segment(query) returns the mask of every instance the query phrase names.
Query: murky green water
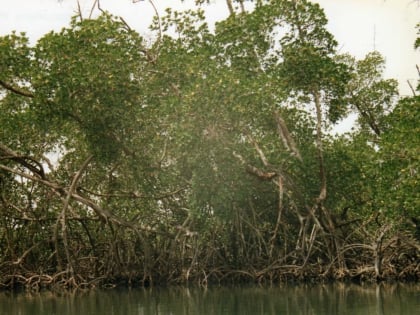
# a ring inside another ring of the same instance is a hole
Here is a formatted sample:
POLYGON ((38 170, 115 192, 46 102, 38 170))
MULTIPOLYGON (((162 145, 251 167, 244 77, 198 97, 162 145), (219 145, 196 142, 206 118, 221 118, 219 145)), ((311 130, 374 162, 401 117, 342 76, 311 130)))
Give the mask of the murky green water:
POLYGON ((277 314, 292 315, 336 314, 345 315, 395 315, 404 314, 411 315, 420 314, 420 284, 414 285, 401 284, 372 286, 365 286, 337 284, 312 286, 306 285, 295 286, 257 287, 214 287, 205 289, 195 288, 164 288, 117 290, 97 290, 84 292, 62 293, 43 292, 39 293, 20 293, 0 292, 0 314, 21 315, 25 314, 36 315, 40 314, 51 315, 108 315, 143 315, 147 314, 200 315, 214 315, 218 314, 237 315, 277 314))

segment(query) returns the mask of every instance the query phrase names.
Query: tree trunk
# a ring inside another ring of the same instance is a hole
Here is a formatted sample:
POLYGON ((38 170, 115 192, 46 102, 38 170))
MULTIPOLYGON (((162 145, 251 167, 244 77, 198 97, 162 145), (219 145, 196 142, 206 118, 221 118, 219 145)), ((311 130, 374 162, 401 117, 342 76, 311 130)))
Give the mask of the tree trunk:
POLYGON ((320 216, 319 221, 321 222, 322 226, 327 232, 326 238, 328 251, 331 259, 337 258, 338 265, 341 270, 345 270, 345 265, 341 250, 341 245, 339 240, 336 235, 335 224, 329 210, 324 207, 324 202, 327 196, 327 186, 326 171, 324 159, 322 137, 323 137, 322 130, 322 113, 320 96, 319 91, 315 91, 313 94, 314 101, 316 109, 316 115, 317 121, 316 128, 317 132, 316 137, 317 150, 319 165, 320 188, 320 192, 316 202, 315 209, 319 211, 320 216))
POLYGON ((322 205, 327 195, 327 183, 325 171, 325 166, 323 153, 322 134, 322 116, 320 96, 318 91, 313 92, 314 101, 316 109, 316 119, 317 117, 316 132, 317 130, 316 139, 317 150, 319 165, 319 175, 321 183, 319 196, 317 200, 318 204, 322 205))

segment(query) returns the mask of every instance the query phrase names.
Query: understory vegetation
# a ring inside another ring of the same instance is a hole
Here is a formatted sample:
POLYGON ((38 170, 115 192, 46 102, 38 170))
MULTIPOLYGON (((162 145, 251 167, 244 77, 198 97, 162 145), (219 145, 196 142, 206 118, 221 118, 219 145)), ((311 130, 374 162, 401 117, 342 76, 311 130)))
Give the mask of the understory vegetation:
POLYGON ((229 17, 209 28, 202 5, 195 10, 179 12, 168 9, 165 16, 157 17, 151 27, 156 38, 143 38, 122 19, 105 12, 94 18, 74 17, 68 27, 45 35, 32 46, 24 34, 13 33, 0 39, 0 288, 73 288, 124 285, 142 286, 162 284, 257 282, 344 280, 420 280, 420 208, 419 183, 420 85, 413 87, 412 97, 398 97, 396 80, 382 78, 385 59, 375 50, 361 60, 337 52, 338 43, 326 28, 327 20, 321 7, 308 0, 256 1, 252 11, 231 3, 229 17), (350 114, 357 118, 353 131, 334 137, 331 130, 350 114))

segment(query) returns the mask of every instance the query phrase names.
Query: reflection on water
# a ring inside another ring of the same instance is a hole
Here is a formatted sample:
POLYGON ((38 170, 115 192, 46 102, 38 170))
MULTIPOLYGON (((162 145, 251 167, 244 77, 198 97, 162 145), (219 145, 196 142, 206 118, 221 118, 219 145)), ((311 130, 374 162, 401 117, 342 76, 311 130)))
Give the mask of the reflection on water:
POLYGON ((126 315, 168 314, 178 315, 215 314, 239 315, 273 314, 296 315, 334 314, 347 315, 381 315, 420 314, 420 284, 383 284, 375 286, 362 286, 351 284, 311 285, 264 287, 217 287, 204 289, 200 288, 159 288, 103 291, 99 290, 71 293, 54 293, 50 292, 34 293, 22 293, 0 292, 0 315, 7 314, 56 315, 91 315, 95 314, 126 315))

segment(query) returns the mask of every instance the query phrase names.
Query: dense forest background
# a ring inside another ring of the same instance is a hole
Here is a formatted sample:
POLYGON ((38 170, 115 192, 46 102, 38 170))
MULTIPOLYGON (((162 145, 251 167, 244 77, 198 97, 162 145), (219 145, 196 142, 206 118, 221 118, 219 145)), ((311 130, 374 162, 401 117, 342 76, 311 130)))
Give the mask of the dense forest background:
MULTIPOLYGON (((327 20, 321 7, 306 0, 256 1, 252 11, 245 11, 242 1, 227 1, 230 16, 210 28, 206 23, 202 3, 194 10, 179 12, 168 9, 165 16, 156 17, 151 29, 156 35, 154 39, 142 37, 121 18, 106 12, 95 18, 74 17, 66 29, 46 34, 32 47, 24 34, 13 33, 0 38, 0 285, 7 288, 23 286, 34 289, 42 287, 83 287, 191 282, 199 284, 250 281, 264 282, 342 279, 373 280, 393 279, 418 280, 420 275, 419 125, 420 85, 412 87, 412 97, 398 97, 396 80, 383 79, 384 59, 376 50, 360 60, 337 52, 338 43, 326 28, 327 20), (351 133, 332 137, 331 129, 348 115, 357 115, 357 121, 351 133)), ((420 37, 412 48, 420 48, 420 37)))

